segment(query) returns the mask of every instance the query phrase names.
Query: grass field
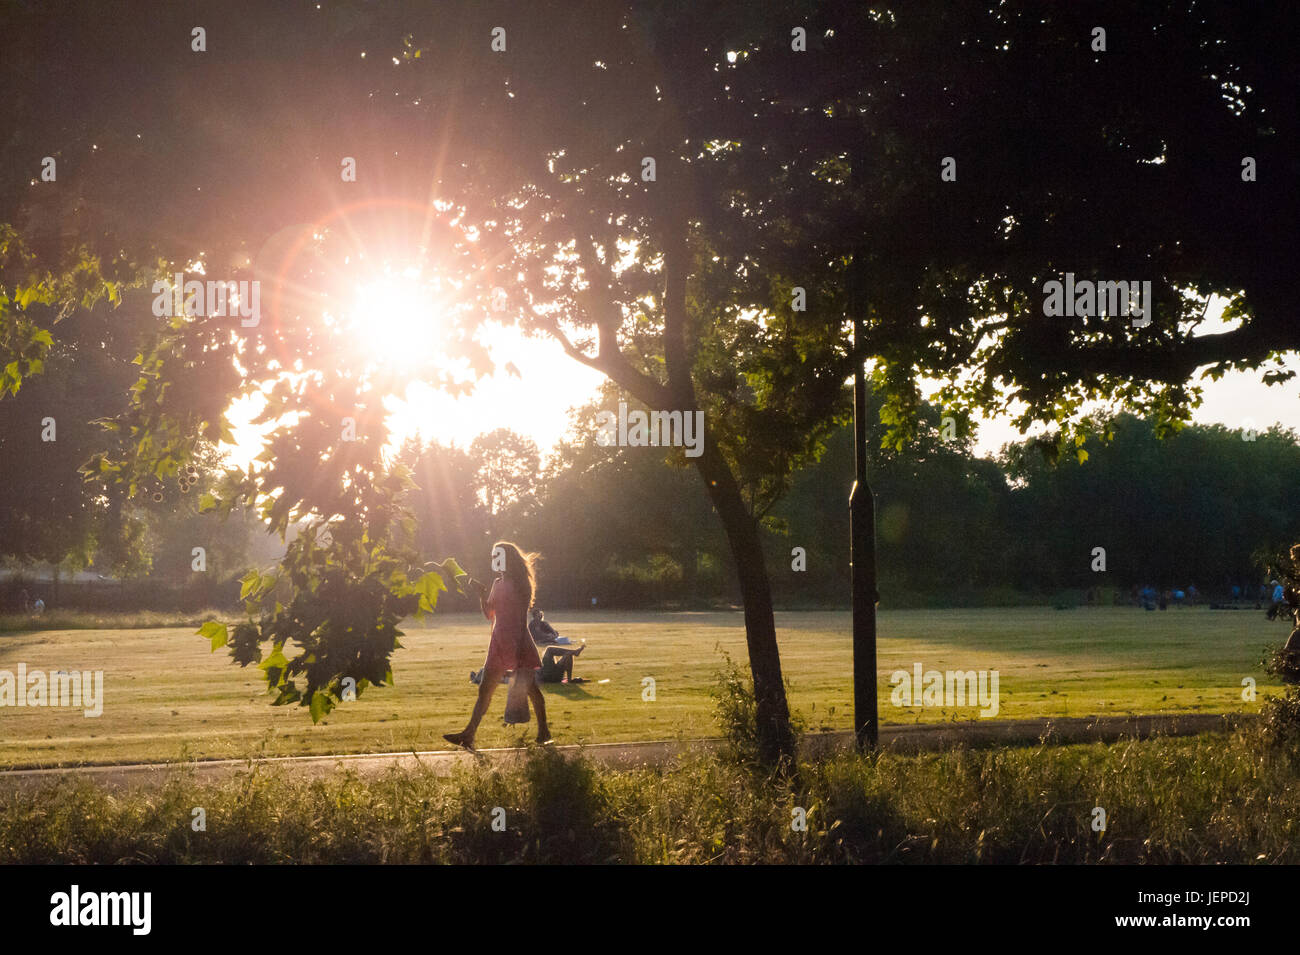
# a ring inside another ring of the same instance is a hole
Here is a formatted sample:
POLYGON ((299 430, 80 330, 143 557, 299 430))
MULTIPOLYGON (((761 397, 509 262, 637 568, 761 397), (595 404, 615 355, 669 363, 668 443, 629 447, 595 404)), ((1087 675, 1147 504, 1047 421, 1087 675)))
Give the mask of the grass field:
MULTIPOLYGON (((0 768, 219 757, 448 748, 440 734, 462 727, 475 697, 467 674, 482 664, 489 628, 479 616, 451 615, 408 624, 403 649, 394 656, 395 687, 372 689, 313 727, 304 707, 271 708, 257 669, 239 669, 189 628, 18 631, 0 634, 0 670, 103 670, 105 684, 103 714, 94 719, 68 708, 0 708, 0 768)), ((1242 701, 1242 679, 1253 676, 1264 690, 1273 684, 1256 665, 1266 645, 1283 642, 1285 631, 1258 612, 1221 612, 1191 607, 1155 613, 1126 608, 882 611, 879 618, 880 717, 887 723, 975 719, 976 709, 893 708, 888 677, 895 669, 996 669, 1000 676, 1000 719, 1133 713, 1254 711, 1256 704, 1242 701)), ((720 613, 577 613, 554 615, 559 631, 589 644, 574 673, 592 681, 580 686, 547 686, 547 699, 554 733, 559 742, 602 742, 713 735, 710 693, 725 650, 741 665, 746 661, 741 615, 720 613), (642 701, 642 678, 655 678, 655 702, 642 701)), ((851 727, 850 616, 846 613, 780 613, 776 619, 791 703, 811 731, 851 727)), ((502 728, 503 687, 478 733, 480 747, 514 745, 522 733, 502 728)))

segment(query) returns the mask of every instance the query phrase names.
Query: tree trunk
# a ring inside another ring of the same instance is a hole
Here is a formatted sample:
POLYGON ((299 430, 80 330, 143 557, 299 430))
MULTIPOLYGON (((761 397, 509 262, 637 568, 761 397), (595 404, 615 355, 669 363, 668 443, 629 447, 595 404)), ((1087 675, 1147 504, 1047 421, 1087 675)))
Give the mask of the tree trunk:
MULTIPOLYGON (((756 730, 760 761, 775 767, 794 755, 794 742, 776 638, 772 596, 757 523, 749 511, 734 476, 715 442, 705 439, 695 463, 721 521, 737 570, 743 603, 747 645, 756 703, 756 730)), ((664 201, 672 211, 664 216, 664 360, 667 382, 660 382, 640 372, 617 351, 616 324, 602 325, 598 356, 589 363, 650 407, 693 414, 697 409, 692 372, 692 358, 687 340, 687 280, 692 264, 688 240, 690 223, 678 196, 664 201)))
POLYGON ((794 742, 777 644, 770 581, 767 574, 758 526, 746 507, 731 471, 716 450, 712 450, 706 445, 704 452, 695 462, 721 520, 738 573, 744 611, 747 647, 755 694, 759 759, 767 765, 775 765, 794 755, 794 742))
MULTIPOLYGON (((771 585, 767 574, 758 525, 746 506, 740 488, 716 444, 705 438, 701 443, 701 455, 694 460, 721 520, 737 569, 744 612, 747 645, 756 702, 756 730, 760 762, 773 767, 794 756, 794 742, 776 638, 771 585)), ((687 342, 687 279, 692 261, 687 239, 689 231, 687 217, 681 214, 665 233, 665 321, 664 350, 668 393, 675 405, 688 414, 696 408, 691 357, 687 342)))

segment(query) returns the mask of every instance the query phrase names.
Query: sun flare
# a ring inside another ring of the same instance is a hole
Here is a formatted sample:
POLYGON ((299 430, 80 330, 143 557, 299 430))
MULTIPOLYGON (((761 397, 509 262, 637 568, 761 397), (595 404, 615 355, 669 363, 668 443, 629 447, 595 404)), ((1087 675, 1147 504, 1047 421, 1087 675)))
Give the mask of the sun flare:
POLYGON ((439 339, 444 332, 437 286, 414 269, 387 274, 358 283, 355 287, 349 307, 348 326, 360 351, 376 361, 392 366, 412 368, 433 360, 439 352, 439 339))

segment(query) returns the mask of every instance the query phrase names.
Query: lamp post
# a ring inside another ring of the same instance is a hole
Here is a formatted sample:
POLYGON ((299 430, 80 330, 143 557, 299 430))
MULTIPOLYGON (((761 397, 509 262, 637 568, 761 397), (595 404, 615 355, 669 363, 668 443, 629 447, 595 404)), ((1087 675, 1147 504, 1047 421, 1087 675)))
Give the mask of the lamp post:
MULTIPOLYGON (((859 359, 855 366, 854 385, 854 420, 855 480, 850 496, 853 642, 854 720, 856 743, 860 750, 874 749, 878 743, 876 640, 876 604, 878 600, 876 570, 874 497, 867 482, 866 411, 866 386, 863 360, 859 359)), ((863 341, 863 322, 860 308, 855 308, 854 325, 854 349, 863 341)))

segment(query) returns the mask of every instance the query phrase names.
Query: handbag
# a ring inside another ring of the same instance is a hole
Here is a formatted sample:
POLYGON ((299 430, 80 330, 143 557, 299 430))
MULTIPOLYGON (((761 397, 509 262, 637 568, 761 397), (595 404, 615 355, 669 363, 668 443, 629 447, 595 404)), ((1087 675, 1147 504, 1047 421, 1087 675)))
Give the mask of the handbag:
POLYGON ((509 688, 504 718, 504 722, 509 725, 526 724, 530 721, 529 689, 531 684, 536 679, 533 669, 515 668, 509 688))
MULTIPOLYGON (((504 718, 506 725, 527 724, 530 720, 529 691, 535 680, 535 671, 530 667, 520 666, 518 658, 509 688, 504 718)), ((526 624, 526 613, 521 639, 529 639, 526 624)), ((523 655, 517 653, 517 657, 523 655)))

